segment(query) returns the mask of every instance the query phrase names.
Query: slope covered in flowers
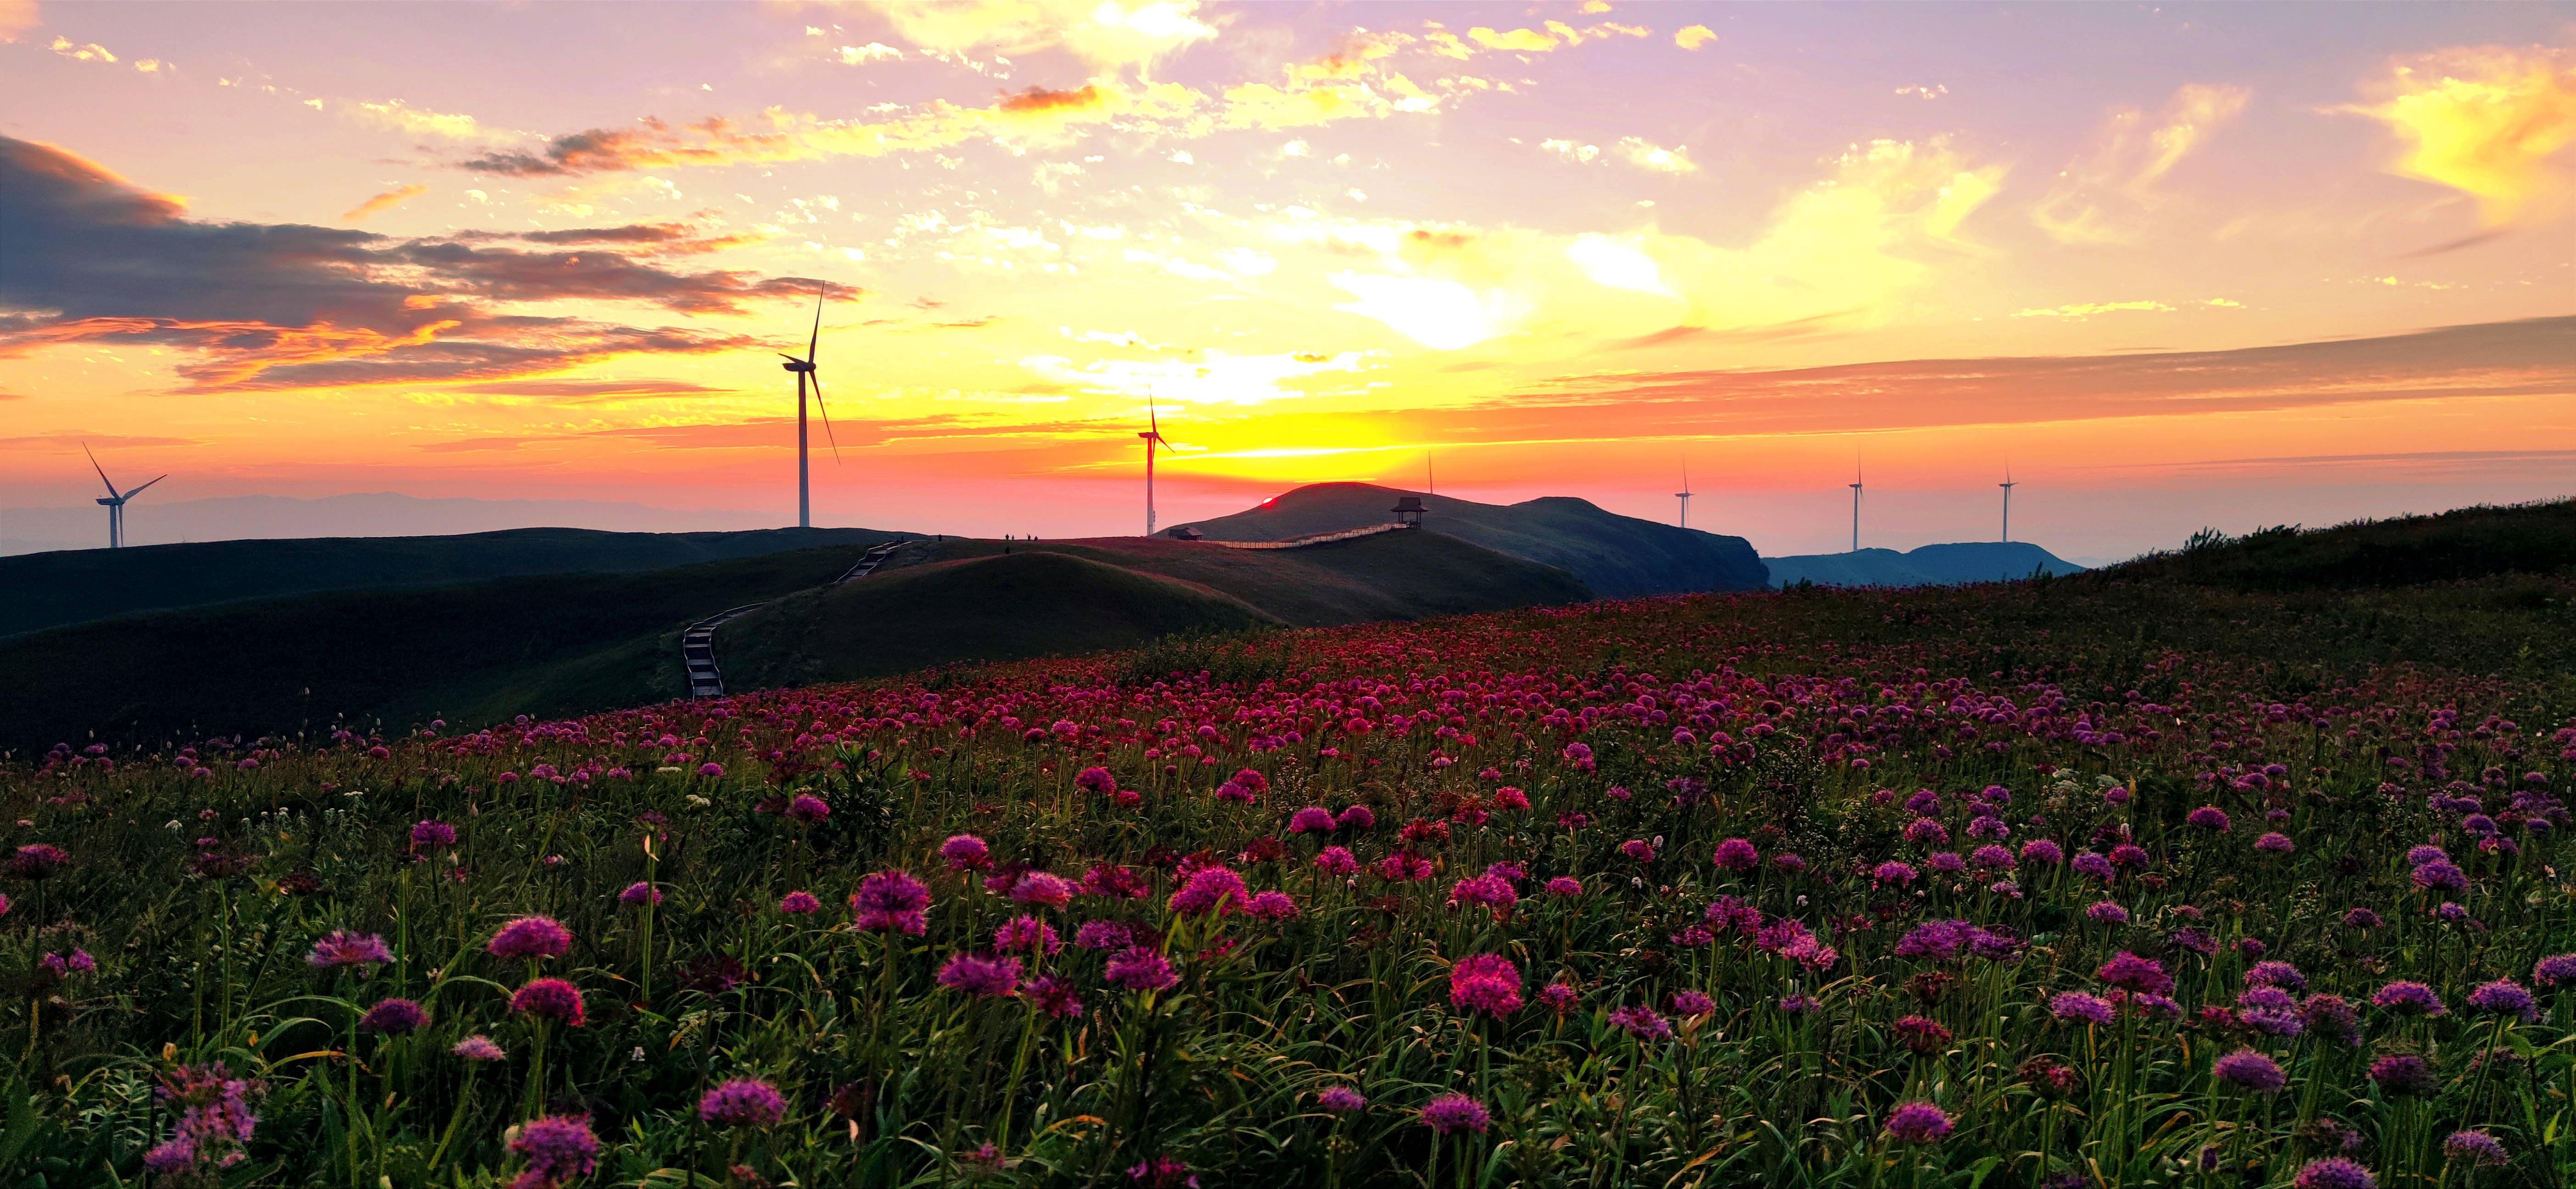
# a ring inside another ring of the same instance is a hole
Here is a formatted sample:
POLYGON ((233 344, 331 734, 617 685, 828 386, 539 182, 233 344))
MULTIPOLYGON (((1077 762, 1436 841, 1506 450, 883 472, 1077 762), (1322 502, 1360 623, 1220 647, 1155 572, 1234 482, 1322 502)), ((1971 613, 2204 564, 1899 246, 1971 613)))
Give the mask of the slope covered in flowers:
POLYGON ((5 775, 11 1107, 0 1158, 58 1184, 475 1185, 923 1185, 2554 1184, 2569 1163, 2576 931, 2563 869, 2576 744, 2562 580, 2266 597, 2121 584, 2116 578, 2007 587, 1679 598, 1263 636, 496 727, 202 744, 150 755, 65 747, 5 775))

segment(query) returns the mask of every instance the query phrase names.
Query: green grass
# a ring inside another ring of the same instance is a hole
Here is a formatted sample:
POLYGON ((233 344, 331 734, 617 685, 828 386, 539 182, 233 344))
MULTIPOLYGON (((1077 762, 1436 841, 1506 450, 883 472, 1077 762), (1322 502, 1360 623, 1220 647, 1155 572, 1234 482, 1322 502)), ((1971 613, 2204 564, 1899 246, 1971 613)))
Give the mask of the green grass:
MULTIPOLYGON (((1905 591, 1820 589, 1528 608, 1408 623, 1184 633, 1127 653, 997 664, 421 738, 53 756, 0 771, 0 846, 66 850, 60 871, 0 870, 2 1184, 137 1184, 145 1153, 179 1124, 153 1082, 212 1060, 246 1080, 261 1121, 227 1185, 497 1189, 530 1168, 508 1137, 534 1115, 581 1116, 601 1147, 584 1187, 1139 1186, 1167 1158, 1211 1188, 1624 1189, 2286 1186, 2315 1161, 2354 1159, 2393 1189, 2560 1189, 2576 1159, 2576 988, 2536 986, 2540 959, 2576 949, 2567 797, 2576 792, 2576 578, 2520 572, 2396 587, 2253 590, 2139 577, 2146 567, 2039 582, 1905 591), (1064 946, 1016 946, 1022 984, 1043 972, 1085 1006, 1077 1016, 947 978, 1022 913, 1045 921, 1064 946), (2121 950, 2156 959, 2175 1006, 2092 1025, 2057 1015, 2060 995, 2104 995, 2121 950), (922 933, 861 929, 843 906, 863 876, 893 868, 929 885, 922 933), (1116 985, 1081 926, 1124 923, 1174 968, 1163 990, 1116 985), (1298 911, 1197 913, 1172 893, 1213 864, 1298 911), (735 1077, 775 1085, 783 1117, 731 1131, 701 1119, 701 1095, 735 1077), (1943 877, 1942 857, 2045 841, 2098 862, 2133 843, 2135 866, 2097 874, 2023 850, 2011 867, 1943 877), (2252 941, 2295 969, 2303 1032, 2257 1026, 2252 941), (503 960, 484 943, 519 913, 559 917, 573 936, 561 957, 503 960), (569 980, 587 999, 582 1027, 540 1024, 510 1001, 536 975, 569 980), (313 942, 339 929, 381 935, 393 960, 358 972, 314 969, 313 942), (2278 1094, 2222 1086, 2214 1059, 2246 1048, 2279 1063, 2278 1094), (1480 1130, 1436 1138, 1419 1112, 1443 1094, 1466 1094, 1491 1116, 1480 1130), (1509 960, 1514 1006, 1456 993, 1468 955, 1509 960), (359 1013, 392 996, 424 1004, 428 1024, 402 1037, 358 1030, 359 1013), (1956 1128, 1924 1145, 1886 1134, 1898 1103, 1937 1106, 1956 1128), (1955 920, 2007 944, 1945 956, 1904 942, 1955 920), (2425 982, 2450 1009, 2427 1019, 2370 1003, 2398 979, 2425 982), (2422 1057, 2427 1092, 2407 1097, 2373 1083, 2373 1060, 2422 1057), (2480 1010, 2472 990, 2497 979, 2538 991, 2534 1014, 2480 1010), (1067 902, 1010 894, 1029 869, 1096 883, 1067 902), (2443 1149, 2464 1128, 2492 1135, 2509 1163, 2481 1169, 2443 1149), (1507 909, 1461 899, 1497 861, 1518 869, 1507 909), (1374 823, 1292 829, 1304 807, 1368 807, 1374 823), (2438 843, 2459 876, 2447 890, 2419 879, 2415 848, 2438 843), (944 840, 983 840, 994 868, 951 870, 944 840), (1750 842, 1768 862, 1733 871, 1714 861, 1723 840, 1750 842), (49 975, 33 958, 78 948, 97 969, 49 975), (476 1034, 510 1051, 486 1066, 449 1055, 476 1034), (1612 1010, 1656 1009, 1670 1032, 1623 1030, 1612 1010), (1804 964, 1785 946, 1790 926, 1837 951, 1804 964), (1367 868, 1346 879, 1317 869, 1328 844, 1367 868), (2314 995, 2339 997, 2356 1035, 2342 1038, 2314 995), (415 843, 422 818, 454 826, 454 843, 415 843), (1346 1115, 1321 1108, 1335 1086, 1369 1099, 1346 1115), (791 889, 820 898, 820 914, 781 911, 791 889), (830 812, 782 813, 800 793, 830 812)), ((1229 603, 1087 557, 1099 544, 926 564, 813 600, 888 598, 928 625, 977 566, 1192 612, 1229 603)))
POLYGON ((848 568, 865 549, 851 545, 779 552, 640 573, 533 575, 451 586, 332 592, 106 620, 0 641, 0 663, 20 677, 0 688, 0 746, 22 749, 91 738, 147 739, 330 730, 336 722, 406 726, 441 716, 478 724, 520 713, 565 713, 661 700, 682 693, 672 635, 685 623, 722 610, 828 582, 848 568))
POLYGON ((900 535, 865 529, 784 529, 731 532, 641 533, 559 528, 534 528, 444 536, 246 540, 55 552, 0 558, 0 637, 121 615, 333 590, 440 585, 544 573, 644 571, 804 548, 875 543, 900 535))
POLYGON ((2206 529, 2181 550, 2149 555, 2111 570, 2123 580, 2177 582, 2245 590, 2282 590, 2319 587, 2345 589, 2399 586, 2510 574, 2576 574, 2576 498, 2509 506, 2475 506, 2434 515, 2358 521, 2317 531, 2282 525, 2234 538, 2206 529))
POLYGON ((717 653, 729 692, 900 674, 960 661, 992 661, 1078 654, 1127 647, 1175 633, 1239 631, 1279 622, 1239 599, 1206 588, 1061 552, 1024 551, 880 572, 863 581, 796 593, 723 627, 717 653))
MULTIPOLYGON (((1582 601, 1596 594, 1571 573, 1440 533, 1387 533, 1291 550, 1233 550, 1207 544, 1143 538, 1108 538, 1059 543, 1010 543, 1010 549, 1056 551, 1200 585, 1233 596, 1295 627, 1393 620, 1582 601)), ((1004 543, 980 540, 955 540, 929 547, 933 557, 960 558, 999 554, 1004 543)))
MULTIPOLYGON (((0 748, 33 749, 64 741, 326 731, 341 722, 410 726, 441 716, 460 726, 644 704, 685 694, 675 638, 687 623, 722 610, 810 590, 839 577, 864 549, 855 545, 764 554, 638 573, 559 573, 439 586, 340 591, 136 615, 0 639, 0 663, 22 677, 0 692, 0 748)), ((1266 621, 1302 626, 1429 616, 1583 600, 1589 593, 1566 573, 1438 535, 1401 534, 1292 551, 1248 551, 1136 538, 1018 546, 1008 565, 948 569, 952 580, 927 584, 896 567, 840 592, 817 592, 773 616, 727 625, 717 641, 729 686, 891 673, 935 664, 1073 653, 1133 645, 1172 631, 1233 630, 1266 621), (1022 563, 1022 555, 1081 562, 1072 566, 1022 563), (736 678, 735 656, 751 666, 736 678)), ((956 540, 915 545, 912 559, 1002 560, 1003 543, 956 540)))

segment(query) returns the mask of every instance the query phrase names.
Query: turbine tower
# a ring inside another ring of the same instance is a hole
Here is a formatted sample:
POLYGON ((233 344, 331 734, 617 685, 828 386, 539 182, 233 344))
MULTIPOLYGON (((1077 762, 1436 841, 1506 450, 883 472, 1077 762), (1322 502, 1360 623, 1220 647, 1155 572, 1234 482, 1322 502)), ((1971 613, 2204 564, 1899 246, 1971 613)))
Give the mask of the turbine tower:
POLYGON ((1154 398, 1149 388, 1149 430, 1137 434, 1145 446, 1146 486, 1145 536, 1150 537, 1154 535, 1156 524, 1154 500, 1154 467, 1155 449, 1157 445, 1169 446, 1168 441, 1160 435, 1154 398))
POLYGON ((781 367, 797 376, 798 404, 797 416, 799 528, 811 528, 806 389, 810 378, 816 406, 821 412, 837 465, 839 461, 836 437, 832 432, 816 365, 820 320, 825 293, 825 288, 818 288, 817 305, 807 355, 801 358, 785 353, 779 353, 787 362, 781 367))
POLYGON ((97 499, 97 503, 109 509, 109 549, 122 548, 122 523, 124 507, 129 500, 168 475, 161 476, 120 494, 107 477, 84 442, 84 451, 109 493, 108 498, 97 499))
POLYGON ((1682 490, 1675 495, 1679 503, 1679 527, 1687 529, 1687 520, 1688 504, 1692 494, 1689 488, 1687 476, 1687 466, 1685 461, 1682 470, 1682 490))
POLYGON ((2012 480, 2008 464, 2006 478, 1999 486, 2002 491, 2002 528, 2001 541, 2009 543, 2009 512, 2012 490, 2017 484, 2012 480))
POLYGON ((1852 553, 1859 551, 1858 536, 1861 502, 1863 490, 1862 474, 1858 460, 1856 458, 1855 471, 1855 481, 1849 486, 1853 494, 1852 539, 1852 553))

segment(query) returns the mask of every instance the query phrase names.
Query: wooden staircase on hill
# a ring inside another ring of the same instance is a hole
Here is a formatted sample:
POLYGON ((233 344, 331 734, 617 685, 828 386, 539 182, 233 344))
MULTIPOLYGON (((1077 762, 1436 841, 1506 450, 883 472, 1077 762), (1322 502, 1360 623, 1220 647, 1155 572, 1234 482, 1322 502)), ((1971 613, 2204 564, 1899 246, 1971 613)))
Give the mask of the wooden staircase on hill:
MULTIPOLYGON (((691 625, 680 638, 690 698, 723 697, 724 691, 720 670, 716 662, 713 647, 714 633, 719 626, 765 605, 757 603, 730 609, 691 625)), ((833 586, 865 578, 903 546, 913 542, 907 539, 887 542, 868 549, 853 567, 834 581, 833 586)))

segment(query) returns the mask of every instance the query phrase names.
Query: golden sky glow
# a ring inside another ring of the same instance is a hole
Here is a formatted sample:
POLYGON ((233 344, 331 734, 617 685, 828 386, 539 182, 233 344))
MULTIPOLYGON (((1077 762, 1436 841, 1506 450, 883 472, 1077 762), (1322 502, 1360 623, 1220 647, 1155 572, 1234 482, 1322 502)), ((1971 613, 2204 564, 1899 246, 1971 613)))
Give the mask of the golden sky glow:
POLYGON ((1497 500, 1570 493, 1663 518, 1683 464, 1701 494, 1693 521, 1783 554, 1835 547, 1855 459, 1867 468, 1882 544, 1978 538, 2008 462, 2021 533, 2079 555, 2119 555, 2214 524, 2331 519, 2576 488, 2576 33, 2564 6, 2036 6, 1351 5, 1324 9, 1157 0, 606 6, 1 4, 0 257, 0 505, 65 506, 90 498, 83 440, 122 473, 175 473, 162 498, 373 491, 793 514, 793 382, 776 364, 826 289, 821 358, 841 461, 816 437, 820 519, 928 531, 1135 532, 1139 429, 1150 400, 1170 440, 1164 522, 1232 510, 1295 482, 1355 478, 1416 485, 1435 450, 1443 491, 1497 500))

